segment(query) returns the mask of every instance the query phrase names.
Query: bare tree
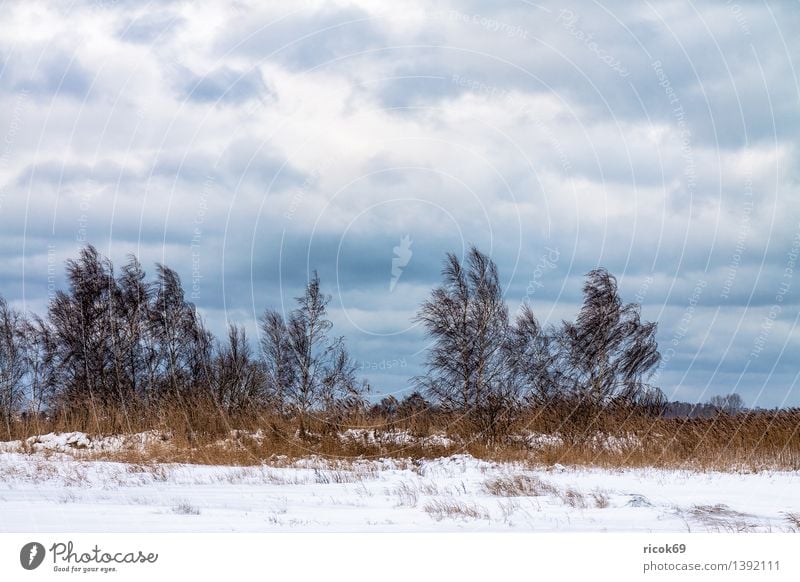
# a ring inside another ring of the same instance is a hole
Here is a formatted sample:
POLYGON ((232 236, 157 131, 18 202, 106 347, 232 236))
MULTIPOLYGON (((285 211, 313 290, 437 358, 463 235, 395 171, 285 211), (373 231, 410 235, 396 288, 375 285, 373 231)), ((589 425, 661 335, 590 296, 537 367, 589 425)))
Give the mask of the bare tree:
POLYGON ((115 341, 115 353, 118 360, 116 367, 119 371, 120 392, 126 400, 137 400, 143 402, 147 400, 154 388, 153 381, 156 359, 152 344, 149 340, 148 326, 151 319, 151 305, 154 295, 153 285, 147 282, 144 270, 136 257, 130 256, 127 263, 123 266, 117 282, 115 341))
POLYGON ((296 299, 298 307, 291 314, 287 327, 290 347, 297 379, 285 392, 289 402, 299 416, 301 434, 305 434, 308 414, 313 408, 322 402, 323 390, 323 380, 327 373, 326 369, 332 356, 332 349, 328 341, 328 333, 333 324, 327 318, 327 305, 331 298, 321 292, 319 276, 315 272, 306 287, 304 294, 296 299))
POLYGON ((232 323, 228 331, 227 343, 219 347, 214 362, 214 396, 218 405, 228 412, 241 412, 248 409, 254 410, 263 402, 264 376, 261 366, 252 356, 252 349, 249 343, 245 329, 232 323))
POLYGON ((152 404, 166 394, 181 398, 186 397, 193 386, 209 387, 213 338, 203 325, 193 305, 187 301, 178 274, 168 267, 157 265, 157 277, 154 283, 147 282, 145 273, 136 257, 130 257, 117 278, 112 263, 101 256, 93 246, 82 249, 78 259, 67 261, 68 292, 58 291, 50 304, 47 325, 39 325, 39 335, 54 345, 53 365, 56 371, 54 381, 61 404, 78 407, 108 405, 126 410, 131 406, 152 404))
POLYGON ((190 303, 187 304, 189 312, 189 333, 187 339, 187 365, 189 385, 198 392, 198 395, 202 395, 204 387, 210 386, 213 376, 213 360, 215 348, 215 337, 206 327, 205 323, 194 305, 190 303))
POLYGON ((640 322, 639 306, 635 305, 629 321, 628 332, 624 342, 619 367, 623 387, 620 395, 623 401, 650 406, 657 406, 664 401, 664 397, 660 390, 645 382, 655 370, 661 360, 656 338, 657 326, 656 322, 640 322))
POLYGON ((468 253, 465 269, 454 254, 448 253, 442 273, 443 283, 419 309, 416 320, 424 325, 433 341, 427 360, 427 375, 416 379, 418 385, 438 401, 443 408, 460 414, 488 439, 493 439, 507 422, 518 405, 519 385, 509 373, 507 348, 509 336, 508 310, 503 298, 496 264, 486 255, 473 246, 468 253))
POLYGON ((23 331, 30 402, 28 412, 37 416, 43 413, 45 409, 53 400, 55 392, 58 387, 58 369, 56 363, 57 348, 53 329, 48 322, 37 315, 33 315, 30 319, 25 320, 23 331))
POLYGON ((543 329, 539 323, 529 305, 523 304, 510 331, 506 346, 509 370, 524 396, 532 403, 538 405, 547 405, 560 395, 561 386, 558 365, 558 352, 553 330, 543 329))
POLYGON ((272 310, 267 310, 261 320, 261 349, 271 390, 299 420, 301 436, 306 434, 309 416, 312 410, 335 405, 343 405, 346 399, 350 409, 368 386, 355 380, 355 367, 348 355, 342 338, 328 338, 333 323, 327 319, 327 306, 331 298, 322 292, 318 273, 314 272, 306 286, 303 295, 296 298, 296 307, 285 322, 280 314, 272 310))
POLYGON ((343 338, 339 337, 332 344, 332 356, 322 380, 322 400, 334 427, 366 411, 366 404, 365 395, 370 389, 368 382, 356 378, 357 365, 350 357, 343 338))
POLYGON ((0 420, 5 426, 10 436, 11 430, 11 421, 14 413, 18 412, 24 398, 24 379, 26 372, 26 360, 24 336, 24 324, 22 316, 15 310, 10 307, 4 299, 0 296, 0 420))
POLYGON ((660 356, 655 338, 657 324, 640 322, 640 307, 636 304, 623 304, 618 292, 616 279, 606 269, 595 269, 588 273, 583 289, 584 301, 575 323, 564 322, 563 329, 558 337, 562 350, 562 367, 566 380, 565 386, 572 398, 576 398, 593 406, 601 406, 613 401, 634 403, 641 392, 649 389, 646 380, 654 371, 660 360, 660 356))
POLYGON ((67 261, 67 275, 69 282, 69 292, 58 291, 50 304, 49 319, 54 334, 59 381, 62 386, 61 395, 67 403, 96 405, 109 402, 114 396, 114 383, 113 356, 110 351, 112 344, 112 321, 113 311, 110 296, 115 285, 110 263, 101 257, 94 247, 88 246, 82 249, 78 259, 67 261))
POLYGON ((446 410, 469 411, 474 405, 473 385, 475 376, 472 337, 469 318, 471 292, 465 271, 457 257, 449 252, 442 273, 444 284, 433 290, 430 299, 423 303, 417 314, 416 321, 423 324, 434 341, 427 358, 427 376, 415 379, 419 387, 438 400, 446 410))
POLYGON ((192 357, 195 340, 202 340, 202 333, 197 332, 199 324, 193 304, 186 301, 179 275, 173 270, 159 263, 157 267, 156 290, 150 312, 150 331, 155 342, 159 361, 159 374, 162 385, 162 392, 176 398, 183 398, 189 396, 188 391, 192 382, 192 357))
POLYGON ((262 357, 265 365, 266 387, 269 399, 280 413, 284 413, 283 406, 286 401, 286 393, 290 386, 294 386, 298 380, 293 349, 290 340, 287 327, 281 314, 273 310, 266 310, 260 321, 261 338, 260 342, 262 357))

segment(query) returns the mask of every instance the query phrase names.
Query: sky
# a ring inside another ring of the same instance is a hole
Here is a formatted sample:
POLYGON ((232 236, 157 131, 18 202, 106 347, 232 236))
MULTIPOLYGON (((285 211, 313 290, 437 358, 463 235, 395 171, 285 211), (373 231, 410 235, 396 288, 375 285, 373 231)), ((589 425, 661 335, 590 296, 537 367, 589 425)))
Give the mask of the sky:
POLYGON ((55 289, 64 286, 63 264, 89 242, 118 264, 133 252, 152 273, 158 261, 177 269, 210 328, 219 334, 230 320, 244 324, 256 340, 258 318, 266 307, 288 311, 314 269, 331 297, 330 316, 376 394, 408 395, 411 377, 421 373, 428 341, 413 315, 439 280, 445 252, 462 255, 473 243, 496 260, 511 313, 526 301, 546 325, 576 316, 584 273, 601 265, 617 276, 623 300, 641 303, 643 318, 657 322, 662 363, 653 380, 671 400, 705 401, 713 395, 739 392, 748 406, 799 406, 800 222, 798 177, 800 10, 795 2, 531 2, 520 0, 301 2, 146 2, 97 0, 78 2, 5 2, 0 21, 0 294, 19 309, 43 312, 55 289))

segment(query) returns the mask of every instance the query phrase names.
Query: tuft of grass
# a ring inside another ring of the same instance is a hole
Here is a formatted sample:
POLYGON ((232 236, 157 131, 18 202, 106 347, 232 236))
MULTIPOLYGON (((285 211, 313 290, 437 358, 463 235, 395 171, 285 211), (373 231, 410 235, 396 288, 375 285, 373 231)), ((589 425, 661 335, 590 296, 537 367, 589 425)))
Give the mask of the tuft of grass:
POLYGON ((608 508, 610 504, 609 495, 605 492, 600 490, 596 490, 591 493, 592 499, 596 508, 608 508))
POLYGON ((557 494, 557 489, 551 484, 535 476, 518 475, 507 477, 500 477, 491 479, 484 482, 483 487, 486 492, 492 495, 500 497, 533 497, 557 494))
POLYGON ((172 513, 180 515, 200 515, 200 509, 192 505, 187 501, 178 501, 172 508, 172 513))
POLYGON ((519 502, 515 499, 511 498, 506 501, 499 501, 499 506, 504 522, 511 525, 511 518, 516 511, 521 508, 519 502))
POLYGON ((564 504, 574 508, 586 508, 587 506, 586 497, 580 492, 572 488, 567 488, 567 489, 559 493, 559 497, 564 504))
POLYGON ((348 470, 327 470, 316 468, 314 470, 314 482, 321 484, 336 484, 359 483, 372 474, 362 469, 348 470))
POLYGON ((400 485, 395 488, 393 492, 399 499, 397 506, 403 506, 416 507, 418 504, 419 496, 419 492, 418 488, 404 481, 400 485))
POLYGON ((800 532, 800 512, 786 512, 784 514, 786 520, 790 525, 791 530, 795 532, 800 532))
POLYGON ((702 518, 710 517, 719 518, 730 517, 739 515, 743 515, 733 510, 725 504, 718 504, 711 505, 694 505, 691 509, 689 513, 695 517, 702 518))
POLYGON ((62 504, 74 503, 78 501, 80 498, 71 491, 69 491, 63 495, 59 497, 58 502, 62 504))
MULTIPOLYGON (((754 516, 734 510, 725 504, 716 504, 712 505, 694 505, 688 513, 710 531, 729 533, 737 533, 759 531, 765 528, 758 525, 748 519, 754 516)), ((766 529, 771 532, 771 527, 766 529)))
POLYGON ((469 519, 476 520, 481 519, 490 520, 490 515, 486 509, 474 503, 464 503, 450 498, 445 500, 434 500, 426 504, 423 509, 427 513, 436 521, 441 521, 446 518, 464 520, 469 519))
POLYGON ((419 483, 419 488, 420 492, 424 495, 433 496, 439 495, 440 491, 438 485, 433 481, 424 481, 419 483))
POLYGON ((90 487, 87 469, 82 465, 67 465, 64 473, 62 476, 63 482, 66 487, 90 487))

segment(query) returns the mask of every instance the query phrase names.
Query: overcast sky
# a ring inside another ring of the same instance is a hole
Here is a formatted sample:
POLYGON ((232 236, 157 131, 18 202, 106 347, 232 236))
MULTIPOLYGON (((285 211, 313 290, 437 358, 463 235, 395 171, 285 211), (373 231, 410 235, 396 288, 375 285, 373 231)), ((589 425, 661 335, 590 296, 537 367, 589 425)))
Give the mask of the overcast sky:
POLYGON ((0 293, 18 307, 42 312, 55 285, 63 285, 63 262, 88 241, 117 262, 135 252, 149 268, 162 261, 180 271, 189 294, 217 333, 228 319, 245 323, 254 334, 256 317, 268 306, 289 309, 313 268, 320 271, 337 334, 345 335, 376 392, 404 395, 423 361, 424 333, 412 320, 416 309, 437 282, 444 254, 476 244, 497 260, 511 310, 529 300, 542 321, 553 323, 575 316, 583 274, 601 264, 618 276, 624 300, 641 302, 644 318, 658 321, 663 364, 655 379, 670 399, 696 401, 736 390, 750 406, 799 405, 800 189, 798 182, 800 11, 796 2, 556 2, 540 4, 518 0, 307 2, 144 2, 98 0, 86 2, 4 2, 0 22, 0 293))

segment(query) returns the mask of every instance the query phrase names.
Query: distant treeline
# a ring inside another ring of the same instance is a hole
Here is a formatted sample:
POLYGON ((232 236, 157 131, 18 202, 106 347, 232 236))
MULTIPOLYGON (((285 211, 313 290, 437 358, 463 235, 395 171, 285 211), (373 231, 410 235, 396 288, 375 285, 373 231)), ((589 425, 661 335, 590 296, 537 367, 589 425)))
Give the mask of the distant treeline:
MULTIPOLYGON (((732 414, 749 411, 744 406, 743 400, 740 395, 733 393, 726 395, 716 395, 710 398, 707 403, 670 402, 664 406, 663 416, 666 418, 711 418, 721 413, 732 414)), ((756 409, 752 412, 764 412, 764 409, 756 409)))

